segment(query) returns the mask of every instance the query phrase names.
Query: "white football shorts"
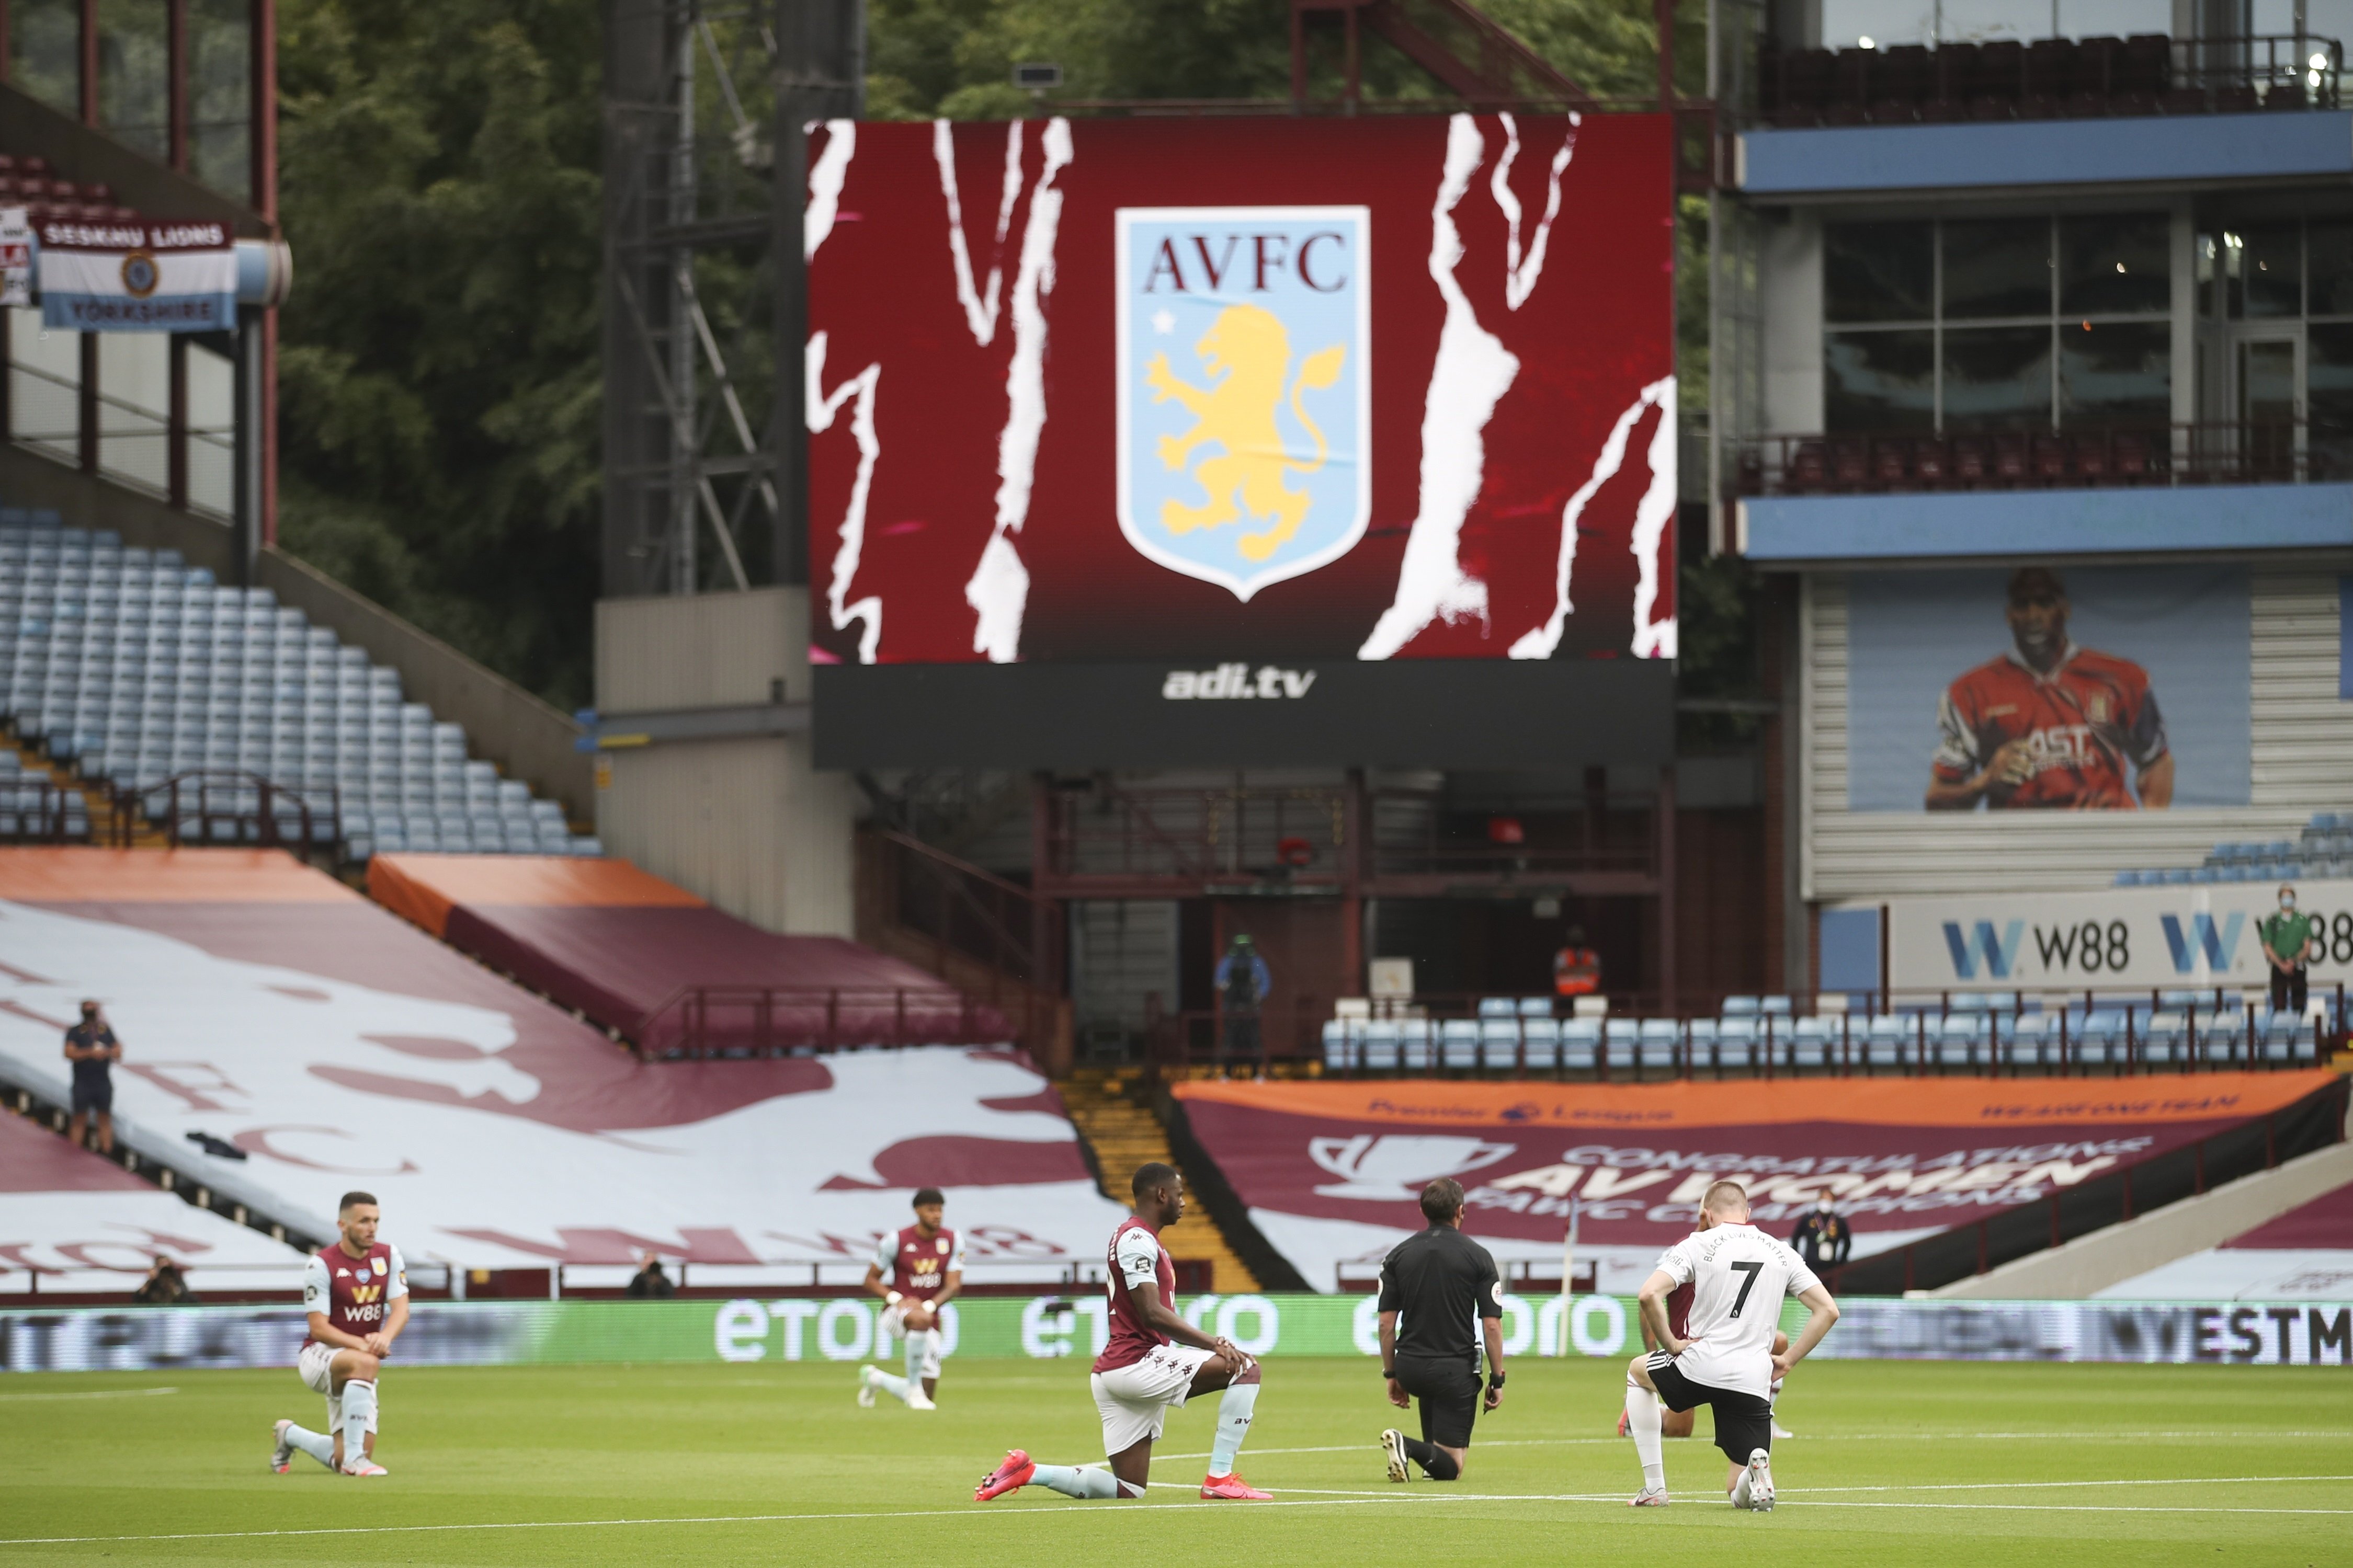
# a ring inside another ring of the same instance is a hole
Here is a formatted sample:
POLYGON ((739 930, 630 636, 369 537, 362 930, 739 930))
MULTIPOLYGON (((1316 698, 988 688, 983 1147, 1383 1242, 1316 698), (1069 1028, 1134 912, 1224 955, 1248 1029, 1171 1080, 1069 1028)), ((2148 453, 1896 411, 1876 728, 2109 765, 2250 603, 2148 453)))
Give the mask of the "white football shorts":
POLYGON ((304 1384, 317 1394, 332 1396, 332 1389, 331 1367, 336 1348, 312 1342, 304 1345, 299 1354, 297 1370, 304 1384))
MULTIPOLYGON (((919 1375, 926 1379, 937 1379, 941 1374, 942 1334, 938 1327, 921 1331, 920 1338, 922 1358, 919 1375)), ((894 1342, 908 1338, 903 1306, 886 1307, 880 1316, 880 1325, 883 1332, 894 1342)))
POLYGON ((1138 1363, 1091 1375, 1091 1385, 1102 1416, 1106 1456, 1115 1456, 1146 1438, 1157 1439, 1162 1434, 1166 1411, 1185 1405, 1196 1372, 1215 1352, 1173 1343, 1158 1347, 1138 1363))

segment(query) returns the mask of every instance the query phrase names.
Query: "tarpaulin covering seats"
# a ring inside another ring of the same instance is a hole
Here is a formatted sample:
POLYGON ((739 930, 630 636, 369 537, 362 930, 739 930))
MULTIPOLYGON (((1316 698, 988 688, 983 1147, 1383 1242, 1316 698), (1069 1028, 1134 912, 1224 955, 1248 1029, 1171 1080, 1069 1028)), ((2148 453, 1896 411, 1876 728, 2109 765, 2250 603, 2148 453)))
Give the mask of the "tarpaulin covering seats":
POLYGON ((776 935, 754 927, 622 859, 380 854, 368 868, 370 896, 417 925, 655 1055, 728 1055, 834 1046, 1004 1042, 1011 1037, 1005 1019, 920 969, 842 938, 776 935))

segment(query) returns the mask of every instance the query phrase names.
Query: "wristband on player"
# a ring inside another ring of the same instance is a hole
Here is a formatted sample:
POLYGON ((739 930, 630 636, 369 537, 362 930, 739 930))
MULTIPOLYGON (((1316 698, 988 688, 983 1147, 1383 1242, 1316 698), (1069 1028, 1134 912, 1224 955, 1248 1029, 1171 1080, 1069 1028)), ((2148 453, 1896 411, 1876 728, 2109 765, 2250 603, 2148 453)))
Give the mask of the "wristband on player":
POLYGON ((1395 1381, 1396 1373, 1394 1368, 1384 1368, 1381 1373, 1385 1380, 1395 1381))
POLYGON ((1505 1384, 1505 1373, 1497 1371, 1490 1373, 1487 1381, 1487 1384, 1490 1389, 1501 1389, 1505 1384))
POLYGON ((897 1307, 904 1299, 902 1293, 893 1289, 886 1291, 885 1300, 887 1307, 897 1307))

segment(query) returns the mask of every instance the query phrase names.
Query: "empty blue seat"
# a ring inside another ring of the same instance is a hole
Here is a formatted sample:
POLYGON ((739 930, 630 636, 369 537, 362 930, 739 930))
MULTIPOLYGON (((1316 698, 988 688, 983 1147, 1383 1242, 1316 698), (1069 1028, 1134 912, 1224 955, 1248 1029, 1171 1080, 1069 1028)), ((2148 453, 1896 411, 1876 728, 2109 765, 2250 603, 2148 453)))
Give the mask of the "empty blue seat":
POLYGON ((1367 1072, 1395 1072, 1399 1067, 1399 1026, 1394 1020, 1372 1020, 1367 1026, 1361 1048, 1361 1064, 1367 1072))
POLYGON ((1480 1067, 1488 1071, 1513 1071, 1517 1069, 1520 1041, 1520 1024, 1516 1017, 1484 1017, 1480 1024, 1480 1067))
POLYGON ((1345 1072, 1356 1066, 1355 1042, 1349 1039, 1340 1020, 1329 1020, 1323 1026, 1322 1036, 1324 1065, 1328 1072, 1345 1072))
POLYGON ((1561 1064, 1565 1070, 1589 1071, 1596 1068, 1599 1052, 1604 1038, 1603 1019, 1578 1016, 1565 1022, 1561 1026, 1561 1064))
POLYGON ((1531 1072, 1551 1072, 1556 1070, 1560 1063, 1561 1026, 1557 1021, 1547 1016, 1524 1018, 1521 1022, 1522 1046, 1525 1066, 1531 1072))
POLYGON ((1482 997, 1478 1004, 1478 1016, 1482 1018, 1515 1017, 1518 1010, 1516 1001, 1510 997, 1482 997))
POLYGON ((1723 1017, 1756 1016, 1760 1011, 1759 999, 1753 995, 1729 995, 1725 998, 1721 1011, 1723 1017))
POLYGON ((1422 1019, 1406 1019, 1398 1023, 1400 1054, 1404 1069, 1410 1071, 1426 1071, 1432 1066, 1432 1038, 1429 1021, 1422 1019))

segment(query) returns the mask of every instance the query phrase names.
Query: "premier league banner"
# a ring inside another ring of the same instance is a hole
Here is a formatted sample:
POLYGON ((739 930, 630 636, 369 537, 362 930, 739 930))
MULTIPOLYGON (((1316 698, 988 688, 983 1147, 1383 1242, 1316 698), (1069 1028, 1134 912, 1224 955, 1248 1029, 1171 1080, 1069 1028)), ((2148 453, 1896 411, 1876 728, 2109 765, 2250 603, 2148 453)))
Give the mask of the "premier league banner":
POLYGON ((806 242, 810 258, 809 434, 819 752, 852 761, 946 726, 1092 727, 1108 755, 1125 710, 1171 725, 1193 762, 1254 725, 1261 750, 1445 721, 1489 691, 1495 721, 1547 735, 1571 698, 1655 700, 1676 648, 1671 134, 1663 117, 1459 115, 1369 121, 1124 121, 828 125, 813 140, 806 242), (1505 661, 1456 689, 1350 680, 1347 667, 1505 661), (925 668, 1055 667, 1061 679, 927 679, 925 668), (1199 679, 1238 660, 1247 675, 1203 707, 1199 679), (1603 668, 1609 660, 1655 667, 1656 681, 1603 668))
MULTIPOLYGON (((1841 1321, 1814 1354, 1833 1359, 2067 1362, 2343 1367, 2353 1364, 2353 1308, 2340 1302, 2251 1303, 1967 1302, 1867 1300, 1843 1300, 1841 1321)), ((396 1347, 396 1365, 431 1366, 646 1363, 724 1364, 837 1363, 846 1378, 856 1363, 894 1355, 871 1298, 721 1301, 420 1302, 396 1347)), ((197 1307, 0 1312, 0 1372, 170 1372, 291 1368, 304 1332, 302 1314, 291 1308, 197 1307)), ((1377 1296, 1214 1295, 1178 1300, 1180 1313, 1256 1357, 1371 1357, 1377 1354, 1377 1296)), ((968 1298, 943 1310, 944 1353, 952 1360, 1065 1360, 1075 1381, 1105 1342, 1103 1300, 1093 1294, 1082 1298, 968 1298)), ((1502 1303, 1505 1357, 1619 1357, 1640 1346, 1635 1301, 1623 1296, 1505 1297, 1502 1303)), ((1805 1313, 1786 1302, 1783 1325, 1794 1333, 1805 1313)))
POLYGON ((232 330, 237 324, 237 267, 232 235, 225 225, 212 222, 111 222, 51 221, 39 225, 38 272, 44 327, 80 331, 207 331, 232 330))
POLYGON ((1388 1249, 1422 1226, 1417 1198, 1422 1184, 1441 1175, 1461 1181, 1469 1199, 1463 1227, 1504 1260, 1556 1274, 1574 1217, 1579 1268, 1590 1262, 1602 1291, 1636 1290, 1662 1250, 1691 1232, 1700 1196, 1715 1179, 1738 1180, 1750 1193, 1758 1224, 1786 1237, 1827 1190, 1854 1230, 1847 1288, 1894 1291, 1909 1286, 1901 1253, 1914 1248, 1926 1286, 1972 1271, 1981 1222, 2015 1251, 2047 1244, 2054 1224, 2071 1232, 2117 1218, 2116 1184, 2129 1175, 2145 1208, 2189 1192, 2200 1144, 2207 1179, 2221 1182, 2237 1163, 2263 1163, 2267 1135, 2277 1156, 2339 1139, 2343 1100, 2337 1075, 2319 1069, 2097 1079, 1816 1079, 1610 1084, 1431 1080, 1185 1083, 1174 1089, 1188 1131, 1261 1233, 1313 1287, 1337 1289, 1369 1276, 1388 1249))

